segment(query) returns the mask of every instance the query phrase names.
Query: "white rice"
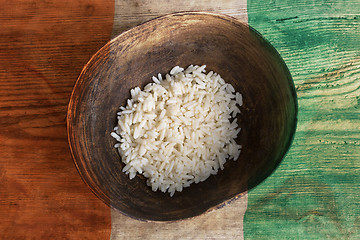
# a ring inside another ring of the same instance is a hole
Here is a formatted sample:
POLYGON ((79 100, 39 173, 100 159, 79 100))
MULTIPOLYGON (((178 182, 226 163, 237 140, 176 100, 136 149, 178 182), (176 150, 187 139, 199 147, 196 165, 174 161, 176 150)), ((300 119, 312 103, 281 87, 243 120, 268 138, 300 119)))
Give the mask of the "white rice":
POLYGON ((118 116, 118 124, 110 135, 118 141, 115 145, 125 165, 122 171, 129 175, 130 179, 134 178, 138 172, 148 178, 147 183, 154 191, 170 192, 170 196, 193 183, 198 183, 204 181, 211 175, 217 174, 218 170, 222 170, 227 159, 237 160, 241 151, 241 146, 234 142, 241 129, 238 125, 236 115, 241 112, 239 108, 242 104, 242 95, 235 91, 234 87, 224 81, 219 74, 213 72, 205 73, 206 64, 200 67, 191 65, 186 69, 176 66, 163 78, 159 73, 157 77, 152 77, 153 82, 146 85, 143 91, 137 87, 131 90, 131 99, 127 99, 127 107, 121 107, 118 116))

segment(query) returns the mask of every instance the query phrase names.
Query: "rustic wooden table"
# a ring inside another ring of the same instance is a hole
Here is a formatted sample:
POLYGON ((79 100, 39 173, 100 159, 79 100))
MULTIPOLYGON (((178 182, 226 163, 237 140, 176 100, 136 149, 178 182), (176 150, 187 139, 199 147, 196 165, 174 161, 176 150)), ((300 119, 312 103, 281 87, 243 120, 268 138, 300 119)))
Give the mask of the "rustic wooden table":
POLYGON ((0 220, 0 239, 273 239, 360 239, 360 39, 360 2, 356 0, 311 1, 271 0, 225 0, 188 0, 180 2, 165 0, 108 0, 48 1, 22 0, 4 1, 0 2, 0 220), (91 193, 78 174, 72 161, 67 142, 65 121, 68 101, 74 84, 83 66, 97 50, 113 37, 127 29, 149 19, 167 13, 185 10, 206 10, 229 14, 249 23, 274 45, 286 62, 292 74, 296 86, 299 103, 298 128, 292 147, 279 168, 259 186, 229 206, 196 218, 175 223, 147 223, 134 220, 111 210, 91 193))

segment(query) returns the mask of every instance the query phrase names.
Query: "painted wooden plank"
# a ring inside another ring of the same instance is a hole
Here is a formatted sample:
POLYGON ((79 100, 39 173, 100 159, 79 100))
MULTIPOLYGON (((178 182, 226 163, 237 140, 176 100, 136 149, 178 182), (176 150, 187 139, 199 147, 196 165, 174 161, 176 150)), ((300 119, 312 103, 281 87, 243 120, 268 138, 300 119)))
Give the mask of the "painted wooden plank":
POLYGON ((360 239, 360 233, 360 118, 360 43, 359 39, 360 27, 360 1, 286 1, 258 1, 252 0, 248 2, 249 23, 264 35, 278 50, 286 62, 293 76, 297 90, 299 105, 299 118, 297 132, 291 149, 283 162, 271 177, 248 194, 248 208, 244 222, 244 234, 246 239, 360 239))
POLYGON ((142 222, 129 218, 116 211, 112 211, 112 228, 111 239, 148 239, 189 240, 220 239, 226 240, 231 239, 244 239, 243 232, 243 217, 246 211, 247 199, 247 194, 246 194, 235 201, 234 202, 222 208, 191 219, 168 223, 154 222, 142 222))
MULTIPOLYGON (((116 211, 112 209, 112 229, 111 240, 130 239, 229 239, 243 239, 243 217, 245 213, 247 204, 247 194, 241 198, 227 206, 219 210, 214 211, 195 218, 173 223, 146 223, 138 221, 122 215, 116 211)), ((247 23, 246 0, 229 0, 225 1, 202 0, 198 1, 190 0, 180 2, 163 0, 157 1, 152 0, 142 1, 116 0, 115 7, 115 15, 113 32, 112 36, 114 37, 126 30, 143 22, 162 15, 182 11, 214 11, 236 17, 247 23)))
POLYGON ((113 31, 112 37, 114 37, 124 31, 144 22, 159 16, 175 12, 186 11, 211 11, 226 14, 237 18, 247 23, 247 12, 246 10, 247 4, 246 0, 224 0, 220 1, 216 0, 188 0, 184 1, 164 0, 122 0, 115 0, 115 13, 113 31))
MULTIPOLYGON (((112 30, 113 36, 134 25, 159 15, 146 1, 115 3, 126 11, 131 3, 137 8, 151 12, 135 18, 115 13, 117 20, 111 30, 114 11, 114 6, 103 1, 79 2, 68 1, 62 2, 5 1, 1 4, 0 29, 0 175, 0 238, 5 239, 74 239, 109 238, 109 210, 90 193, 77 174, 70 158, 65 135, 65 118, 67 101, 73 84, 82 67, 94 52, 108 40, 112 30), (121 27, 120 21, 126 23, 121 27)), ((249 208, 245 220, 245 237, 252 239, 320 239, 324 238, 345 239, 360 239, 359 194, 359 99, 359 5, 358 1, 306 1, 302 2, 284 1, 249 1, 250 23, 274 44, 286 61, 293 75, 299 95, 299 127, 293 146, 285 160, 273 176, 249 194, 249 208)), ((195 238, 196 232, 200 232, 199 238, 221 237, 222 232, 241 228, 242 207, 232 205, 204 216, 204 223, 190 221, 177 224, 161 225, 160 232, 168 237, 195 238), (179 229, 185 229, 182 235, 178 235, 179 229), (230 212, 220 212, 230 208, 230 212)), ((226 9, 203 9, 189 5, 175 7, 173 3, 166 5, 166 13, 174 10, 211 10, 243 16, 243 12, 232 9, 246 9, 243 2, 235 1, 226 9)), ((159 225, 132 225, 132 219, 120 216, 118 224, 123 220, 128 228, 137 226, 150 237, 160 237, 149 228, 159 225)), ((130 236, 130 232, 115 228, 113 236, 130 236)), ((206 1, 197 1, 205 8, 209 7, 206 1)), ((232 232, 234 237, 242 238, 242 233, 232 232)))
POLYGON ((110 209, 93 195, 81 179, 76 170, 68 148, 66 132, 66 118, 67 106, 74 83, 83 66, 94 53, 109 40, 112 28, 114 5, 112 1, 48 1, 16 0, 16 1, 0 1, 0 150, 0 239, 110 239, 110 209))

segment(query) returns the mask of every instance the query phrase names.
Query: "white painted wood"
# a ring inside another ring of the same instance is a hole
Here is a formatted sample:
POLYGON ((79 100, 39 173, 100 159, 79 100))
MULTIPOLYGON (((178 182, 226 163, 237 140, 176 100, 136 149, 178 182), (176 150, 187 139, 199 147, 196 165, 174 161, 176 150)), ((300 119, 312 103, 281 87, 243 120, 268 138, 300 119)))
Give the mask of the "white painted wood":
POLYGON ((216 0, 188 0, 184 1, 164 0, 115 0, 115 9, 113 30, 112 34, 112 38, 116 37, 120 33, 144 22, 159 16, 175 12, 186 11, 210 11, 229 15, 237 18, 247 23, 247 0, 224 0, 220 1, 216 0))
MULTIPOLYGON (((202 215, 194 218, 172 223, 142 222, 123 215, 115 210, 111 210, 111 218, 112 225, 111 236, 111 240, 136 239, 164 239, 168 240, 189 239, 243 239, 243 220, 247 206, 247 192, 246 194, 230 204, 220 209, 202 215)), ((225 0, 221 1, 211 0, 190 0, 184 1, 162 0, 115 0, 115 11, 112 38, 116 37, 118 34, 144 22, 159 16, 175 12, 186 11, 210 11, 229 15, 237 18, 247 23, 247 0, 225 0)))
POLYGON ((244 239, 243 230, 243 220, 247 205, 247 194, 228 205, 220 209, 214 210, 208 213, 189 219, 176 222, 167 223, 157 222, 144 222, 133 219, 122 214, 113 209, 111 215, 112 219, 112 225, 111 240, 151 239, 152 240, 162 239, 169 240, 189 240, 218 239, 231 240, 244 239))

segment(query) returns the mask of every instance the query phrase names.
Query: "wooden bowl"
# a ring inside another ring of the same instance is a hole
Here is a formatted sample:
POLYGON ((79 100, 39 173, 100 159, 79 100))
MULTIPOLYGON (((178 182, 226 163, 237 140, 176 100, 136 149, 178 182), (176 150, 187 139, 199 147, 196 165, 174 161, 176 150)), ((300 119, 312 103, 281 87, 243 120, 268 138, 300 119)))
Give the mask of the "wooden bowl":
POLYGON ((133 218, 144 220, 167 221, 183 219, 196 216, 212 209, 221 207, 255 186, 271 174, 281 161, 291 144, 296 127, 297 101, 293 81, 285 63, 275 49, 252 28, 232 17, 212 13, 198 12, 187 12, 167 15, 147 22, 121 34, 98 51, 85 66, 75 85, 69 104, 67 120, 68 128, 68 139, 75 164, 83 179, 96 195, 108 205, 133 218), (176 65, 186 67, 191 64, 207 65, 207 71, 213 70, 234 86, 243 96, 244 103, 239 121, 242 130, 237 140, 243 147, 242 152, 237 161, 228 161, 223 171, 201 183, 192 185, 172 197, 161 192, 154 192, 146 185, 144 177, 138 175, 132 180, 122 172, 123 165, 114 146, 116 141, 110 135, 117 121, 116 114, 120 106, 124 106, 130 95, 130 89, 151 82, 151 77, 159 73, 165 74, 176 65))

